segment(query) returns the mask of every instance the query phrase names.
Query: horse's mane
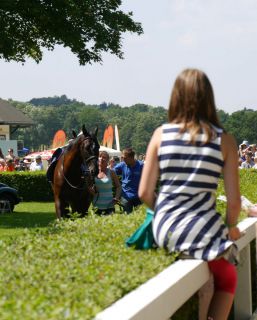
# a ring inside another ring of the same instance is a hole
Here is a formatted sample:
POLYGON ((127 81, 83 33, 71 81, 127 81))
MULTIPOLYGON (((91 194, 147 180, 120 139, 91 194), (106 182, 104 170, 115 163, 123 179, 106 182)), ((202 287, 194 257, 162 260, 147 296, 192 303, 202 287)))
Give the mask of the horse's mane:
POLYGON ((80 140, 83 135, 84 138, 84 134, 83 133, 79 135, 76 134, 74 130, 72 130, 73 136, 72 142, 71 140, 67 146, 65 151, 67 152, 71 150, 74 145, 75 144, 80 140))
POLYGON ((70 142, 69 143, 65 149, 65 152, 67 152, 71 150, 73 146, 77 141, 76 142, 77 138, 76 138, 74 139, 70 142))

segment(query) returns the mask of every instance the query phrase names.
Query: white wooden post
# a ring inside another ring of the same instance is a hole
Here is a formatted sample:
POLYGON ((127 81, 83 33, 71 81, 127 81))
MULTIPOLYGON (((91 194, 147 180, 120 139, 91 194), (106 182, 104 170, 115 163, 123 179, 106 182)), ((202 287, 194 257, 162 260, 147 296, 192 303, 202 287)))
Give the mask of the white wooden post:
MULTIPOLYGON (((256 254, 255 267, 257 271, 257 223, 256 225, 256 254)), ((248 320, 257 320, 257 309, 256 309, 253 314, 251 318, 248 320)), ((257 300, 257 297, 256 298, 257 300)))
POLYGON ((247 320, 251 317, 252 313, 252 296, 251 281, 250 248, 250 243, 245 248, 240 251, 240 262, 237 268, 238 280, 237 288, 235 297, 234 302, 234 308, 235 320, 247 320))
MULTIPOLYGON (((95 320, 141 320, 145 319, 150 320, 166 320, 171 316, 195 293, 210 279, 210 274, 208 266, 206 262, 199 260, 179 260, 170 266, 159 274, 142 285, 95 316, 95 320)), ((248 218, 239 223, 239 230, 244 233, 243 237, 236 241, 240 254, 241 261, 238 267, 238 285, 234 304, 235 312, 235 320, 256 320, 253 314, 252 308, 251 289, 250 250, 250 242, 256 239, 257 218, 248 218)), ((201 317, 204 313, 206 308, 202 308, 201 317)))
POLYGON ((99 313, 94 320, 141 320, 145 319, 150 320, 168 320, 176 311, 185 302, 207 282, 210 276, 210 274, 207 263, 200 260, 191 260, 179 260, 150 280, 133 291, 129 293, 123 298, 114 303, 113 305, 99 313))

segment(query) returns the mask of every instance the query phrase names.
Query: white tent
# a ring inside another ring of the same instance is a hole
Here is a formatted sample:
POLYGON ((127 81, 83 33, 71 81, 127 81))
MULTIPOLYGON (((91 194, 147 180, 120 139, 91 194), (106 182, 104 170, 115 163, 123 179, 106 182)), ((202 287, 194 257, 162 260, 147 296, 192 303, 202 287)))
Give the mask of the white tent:
POLYGON ((108 152, 109 156, 116 156, 120 157, 122 153, 123 152, 114 149, 103 146, 100 146, 100 151, 104 151, 108 152))

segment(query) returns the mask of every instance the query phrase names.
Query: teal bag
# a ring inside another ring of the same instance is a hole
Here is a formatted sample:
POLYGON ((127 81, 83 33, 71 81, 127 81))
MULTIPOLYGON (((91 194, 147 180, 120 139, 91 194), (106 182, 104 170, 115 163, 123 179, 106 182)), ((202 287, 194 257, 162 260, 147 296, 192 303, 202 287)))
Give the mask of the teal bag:
POLYGON ((126 240, 126 245, 129 247, 134 246, 135 249, 149 249, 155 247, 156 247, 154 240, 152 229, 152 222, 154 213, 152 210, 148 209, 146 211, 146 217, 143 223, 133 234, 133 235, 126 240))

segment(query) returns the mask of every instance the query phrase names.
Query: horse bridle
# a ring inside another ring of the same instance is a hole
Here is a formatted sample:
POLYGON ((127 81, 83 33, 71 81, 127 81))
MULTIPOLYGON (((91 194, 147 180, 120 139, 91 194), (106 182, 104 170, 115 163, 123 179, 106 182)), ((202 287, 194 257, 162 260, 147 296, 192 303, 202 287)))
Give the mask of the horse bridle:
MULTIPOLYGON (((74 189, 80 190, 84 190, 85 188, 85 186, 81 187, 73 185, 68 179, 65 175, 64 172, 64 162, 65 154, 63 154, 63 159, 61 169, 62 167, 62 172, 64 179, 68 185, 74 189)), ((89 176, 91 176, 91 180, 93 180, 92 176, 91 175, 90 171, 86 165, 86 169, 84 170, 83 171, 83 176, 85 179, 84 181, 86 182, 86 178, 89 176)), ((93 156, 88 157, 83 164, 84 166, 84 163, 87 165, 87 163, 96 158, 98 158, 97 157, 93 155, 93 156)))

